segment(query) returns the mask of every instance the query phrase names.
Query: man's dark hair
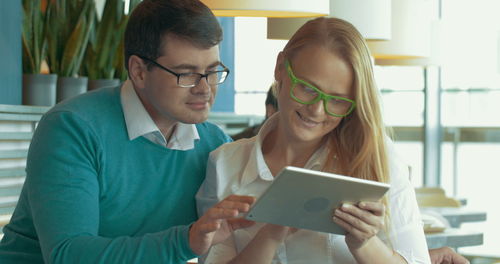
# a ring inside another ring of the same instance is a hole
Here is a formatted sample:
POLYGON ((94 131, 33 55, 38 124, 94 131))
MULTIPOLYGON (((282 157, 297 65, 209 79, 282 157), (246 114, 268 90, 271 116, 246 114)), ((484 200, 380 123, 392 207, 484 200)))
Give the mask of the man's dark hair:
POLYGON ((265 105, 272 105, 277 111, 278 109, 278 104, 277 99, 274 95, 272 87, 268 90, 267 95, 265 102, 265 105))
POLYGON ((144 0, 134 9, 130 16, 126 29, 124 38, 125 48, 125 66, 128 71, 128 61, 131 55, 139 55, 147 57, 154 60, 161 56, 161 48, 165 45, 164 41, 167 34, 171 34, 189 41, 194 45, 204 48, 210 48, 220 43, 222 39, 222 30, 216 18, 208 7, 198 0, 144 0))

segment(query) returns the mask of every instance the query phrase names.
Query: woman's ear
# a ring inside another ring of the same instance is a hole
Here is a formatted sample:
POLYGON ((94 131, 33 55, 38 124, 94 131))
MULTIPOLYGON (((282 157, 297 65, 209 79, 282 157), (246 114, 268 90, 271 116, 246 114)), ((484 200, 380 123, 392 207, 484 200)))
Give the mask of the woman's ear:
POLYGON ((283 52, 280 52, 277 57, 275 69, 274 75, 275 79, 277 82, 281 82, 282 80, 281 73, 283 72, 284 66, 284 56, 283 52))
POLYGON ((147 66, 142 59, 135 55, 133 55, 129 57, 128 65, 129 73, 130 78, 136 88, 143 89, 145 86, 145 80, 146 76, 147 66))

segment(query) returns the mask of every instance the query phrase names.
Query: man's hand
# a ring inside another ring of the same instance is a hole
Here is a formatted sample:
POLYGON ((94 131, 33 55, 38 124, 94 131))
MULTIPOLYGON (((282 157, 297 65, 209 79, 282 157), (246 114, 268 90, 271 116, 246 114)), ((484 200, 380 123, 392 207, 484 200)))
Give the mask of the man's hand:
POLYGON ((469 261, 464 257, 457 253, 452 249, 448 247, 440 247, 442 248, 438 248, 429 250, 429 252, 432 264, 469 264, 469 261))
POLYGON ((229 237, 232 231, 236 229, 248 227, 255 223, 241 218, 236 218, 238 214, 247 212, 255 201, 255 197, 231 195, 217 204, 213 207, 206 211, 202 217, 192 225, 189 231, 189 243, 191 248, 196 255, 201 255, 207 252, 211 246, 223 241, 229 237))

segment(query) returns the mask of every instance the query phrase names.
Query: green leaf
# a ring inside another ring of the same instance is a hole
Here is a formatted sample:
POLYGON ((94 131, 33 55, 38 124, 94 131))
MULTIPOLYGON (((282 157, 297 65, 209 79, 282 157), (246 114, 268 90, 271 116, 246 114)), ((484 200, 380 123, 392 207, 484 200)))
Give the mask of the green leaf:
POLYGON ((41 8, 41 0, 22 0, 23 7, 22 34, 23 66, 23 73, 40 73, 41 61, 45 59, 45 43, 44 24, 45 18, 41 8))
POLYGON ((30 48, 28 46, 27 39, 23 37, 22 40, 22 48, 23 54, 22 58, 23 66, 23 72, 26 73, 36 73, 35 70, 35 66, 31 52, 30 48))
MULTIPOLYGON (((83 67, 88 74, 89 79, 110 79, 114 77, 117 66, 116 62, 121 54, 120 46, 123 33, 126 22, 124 12, 125 5, 124 0, 107 0, 104 8, 102 17, 98 24, 94 26, 95 31, 92 34, 84 60, 84 67, 83 67)), ((133 5, 135 6, 137 0, 132 0, 134 1, 133 5)))
POLYGON ((48 38, 47 49, 48 64, 52 71, 61 76, 76 76, 81 70, 81 66, 84 54, 85 53, 95 19, 95 6, 93 0, 53 0, 49 2, 47 13, 47 21, 45 29, 45 34, 48 38))

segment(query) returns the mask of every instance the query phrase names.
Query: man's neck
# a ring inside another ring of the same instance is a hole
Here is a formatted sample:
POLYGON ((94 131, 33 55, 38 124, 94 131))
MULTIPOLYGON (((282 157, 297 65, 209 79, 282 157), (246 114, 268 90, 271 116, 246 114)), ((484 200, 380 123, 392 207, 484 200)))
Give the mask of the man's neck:
POLYGON ((169 141, 174 132, 178 122, 173 120, 168 120, 162 117, 158 112, 152 105, 145 102, 146 100, 144 99, 142 94, 136 89, 135 90, 138 96, 146 111, 149 115, 166 140, 169 141))
POLYGON ((169 127, 161 127, 157 125, 158 126, 160 131, 168 143, 170 141, 173 134, 174 133, 177 126, 177 122, 169 127))

